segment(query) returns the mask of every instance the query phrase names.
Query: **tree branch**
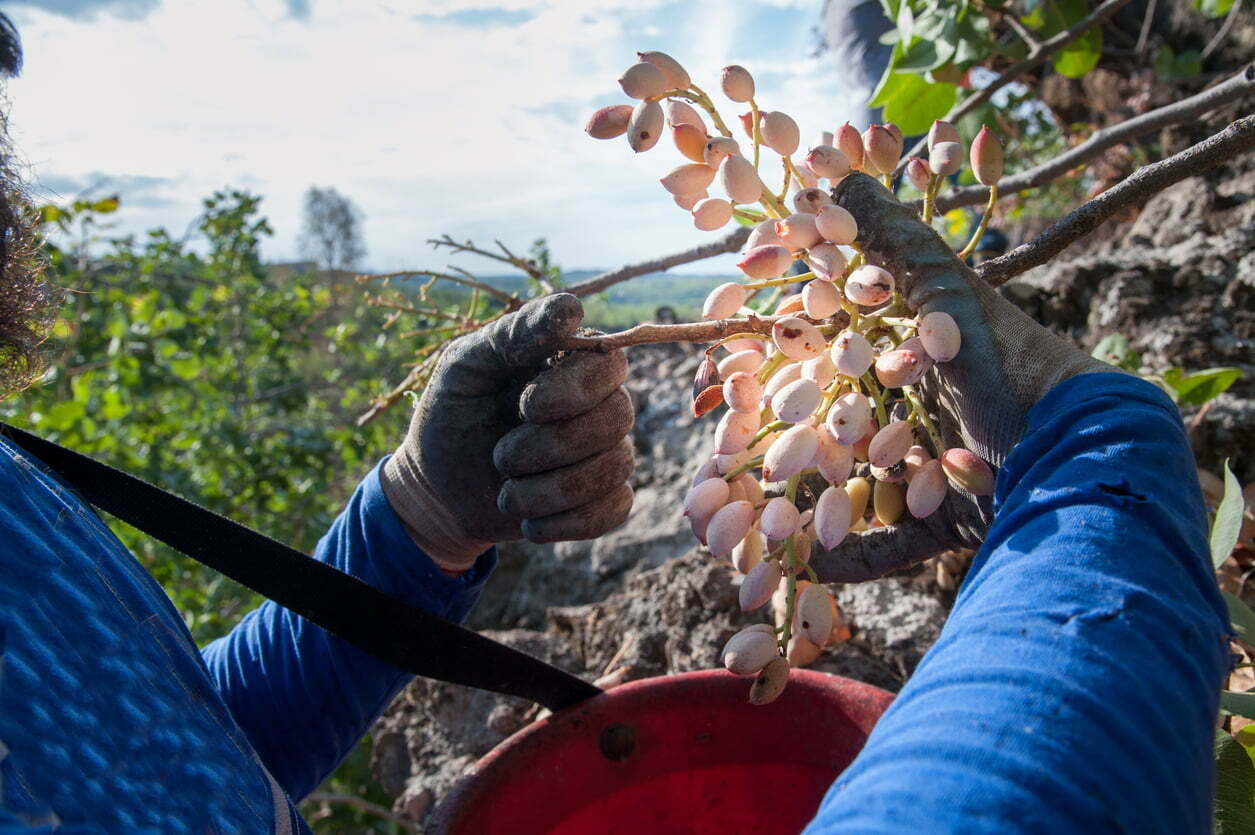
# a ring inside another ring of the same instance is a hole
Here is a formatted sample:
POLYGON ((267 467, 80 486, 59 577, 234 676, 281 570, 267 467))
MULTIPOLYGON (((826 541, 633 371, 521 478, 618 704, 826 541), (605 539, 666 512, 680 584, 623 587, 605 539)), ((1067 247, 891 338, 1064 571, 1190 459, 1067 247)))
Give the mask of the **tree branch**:
MULTIPOLYGON (((990 84, 955 106, 945 117, 945 121, 955 121, 990 99, 997 91, 1028 71, 1037 67, 1053 54, 1080 37, 1093 26, 1102 23, 1131 0, 1105 0, 1091 14, 1068 29, 1060 32, 1043 42, 1025 58, 1009 67, 990 84)), ((895 177, 903 171, 910 156, 919 155, 927 146, 927 137, 920 139, 908 153, 904 154, 895 172, 895 177)))
POLYGON ((1143 203, 1153 195, 1182 180, 1212 169, 1255 147, 1255 114, 1236 121, 1219 133, 1169 158, 1141 168, 1117 185, 1109 189, 1059 220, 1034 240, 979 266, 976 271, 993 285, 1000 285, 1011 278, 1048 261, 1077 240, 1095 229, 1122 208, 1143 203))
POLYGON ((602 291, 613 285, 635 277, 655 272, 664 271, 672 267, 701 260, 723 254, 737 251, 743 244, 749 235, 750 229, 746 227, 740 227, 718 240, 676 253, 642 262, 623 266, 567 288, 563 291, 581 297, 602 291))
POLYGON ((359 284, 371 281, 413 276, 426 276, 459 284, 479 290, 489 295, 506 306, 507 310, 513 310, 521 306, 522 302, 516 295, 511 294, 469 277, 428 270, 412 270, 388 273, 356 275, 356 280, 359 284))
POLYGON ((589 337, 573 336, 564 341, 561 350, 591 350, 601 352, 638 345, 680 342, 705 343, 740 334, 770 336, 775 322, 784 318, 799 318, 816 325, 832 325, 841 326, 843 314, 839 312, 831 319, 822 321, 813 319, 800 312, 776 316, 760 317, 753 313, 743 319, 726 319, 692 323, 666 324, 644 323, 617 333, 589 337))
POLYGON ((303 803, 342 804, 354 807, 380 818, 391 822, 402 828, 406 832, 417 833, 421 832, 417 825, 382 806, 361 798, 347 794, 323 792, 315 792, 306 797, 303 803))
MULTIPOLYGON (((1098 131, 1087 140, 1052 160, 1016 175, 1002 179, 998 184, 1000 195, 1009 195, 1027 189, 1043 186, 1110 148, 1167 126, 1188 122, 1222 106, 1255 92, 1255 65, 1249 65, 1239 73, 1219 84, 1192 96, 1098 131)), ((984 203, 988 199, 989 188, 977 185, 955 190, 946 195, 935 198, 936 212, 943 213, 959 207, 984 203)))

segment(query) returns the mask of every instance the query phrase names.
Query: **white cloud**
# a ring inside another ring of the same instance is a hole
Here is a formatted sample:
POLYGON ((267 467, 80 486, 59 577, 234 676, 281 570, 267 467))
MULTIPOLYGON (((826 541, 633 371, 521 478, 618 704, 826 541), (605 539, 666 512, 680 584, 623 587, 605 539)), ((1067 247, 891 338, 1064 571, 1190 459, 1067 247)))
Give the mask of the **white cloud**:
MULTIPOLYGON (((536 237, 548 237, 559 262, 569 267, 605 267, 694 245, 713 236, 696 231, 655 181, 681 158, 666 139, 653 152, 634 156, 623 141, 593 142, 581 130, 587 114, 602 104, 624 101, 615 80, 639 49, 662 48, 684 62, 700 85, 716 94, 719 67, 738 61, 757 73, 763 106, 789 111, 800 121, 805 142, 841 121, 840 95, 827 80, 822 61, 808 58, 820 0, 773 0, 751 3, 602 0, 385 3, 316 0, 306 19, 292 19, 291 0, 168 0, 141 21, 102 16, 89 23, 35 11, 22 15, 28 69, 10 88, 16 141, 38 172, 62 182, 85 181, 94 173, 169 182, 168 192, 147 191, 145 205, 124 205, 121 225, 137 232, 158 224, 181 230, 213 188, 243 184, 266 197, 263 207, 278 232, 266 256, 294 258, 302 192, 311 184, 334 186, 362 207, 371 263, 384 270, 433 262, 423 241, 446 231, 458 237, 497 238, 522 250, 536 237)), ((724 116, 733 124, 737 106, 725 102, 724 116)))

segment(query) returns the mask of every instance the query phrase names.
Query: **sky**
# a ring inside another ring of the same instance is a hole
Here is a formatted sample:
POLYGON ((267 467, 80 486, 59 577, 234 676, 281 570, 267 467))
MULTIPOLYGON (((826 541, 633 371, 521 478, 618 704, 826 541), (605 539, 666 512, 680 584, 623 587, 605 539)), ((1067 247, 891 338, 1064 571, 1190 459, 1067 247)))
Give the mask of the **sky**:
MULTIPOLYGON (((656 180, 685 161, 666 137, 651 151, 635 156, 622 138, 597 142, 582 131, 588 116, 601 105, 630 103, 615 81, 642 50, 661 49, 681 61, 730 122, 744 109, 719 93, 719 69, 730 62, 745 65, 756 77, 760 108, 786 111, 800 123, 804 146, 854 113, 858 97, 839 88, 826 55, 815 56, 823 0, 686 0, 484 0, 470 3, 445 0, 13 0, 0 3, 23 37, 26 68, 7 88, 14 139, 44 197, 53 201, 119 193, 123 201, 114 233, 140 233, 161 225, 179 235, 197 215, 202 198, 223 187, 243 188, 263 196, 262 208, 276 232, 262 250, 267 261, 297 260, 302 196, 310 185, 333 187, 353 200, 363 213, 368 267, 379 271, 442 267, 451 260, 424 242, 443 233, 489 245, 496 239, 521 252, 537 237, 548 238, 556 262, 568 269, 607 269, 698 245, 729 231, 699 232, 656 180)), ((733 257, 691 264, 689 273, 731 269, 733 257)), ((456 262, 473 270, 492 265, 466 259, 456 262)))

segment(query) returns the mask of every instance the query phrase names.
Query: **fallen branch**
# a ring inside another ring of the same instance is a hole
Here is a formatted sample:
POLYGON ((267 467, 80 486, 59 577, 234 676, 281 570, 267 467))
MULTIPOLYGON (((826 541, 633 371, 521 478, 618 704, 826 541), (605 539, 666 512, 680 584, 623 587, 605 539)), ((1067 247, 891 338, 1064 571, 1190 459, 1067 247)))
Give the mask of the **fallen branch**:
MULTIPOLYGON (((1046 163, 999 181, 998 188, 1002 196, 1048 184, 1112 147, 1168 126, 1188 122, 1222 106, 1255 92, 1255 65, 1249 65, 1240 72, 1222 83, 1182 100, 1151 111, 1095 133, 1087 140, 1046 163)), ((936 212, 943 213, 959 207, 982 204, 988 199, 989 188, 977 185, 955 190, 946 195, 935 198, 936 212)), ((916 201, 917 208, 923 201, 916 201)))
MULTIPOLYGON (((944 117, 946 121, 955 121, 990 99, 999 90, 1020 76, 1042 64, 1054 53, 1081 37, 1093 26, 1103 22, 1131 0, 1106 0, 1088 16, 1073 26, 1038 44, 1037 48, 1030 51, 1027 57, 1009 67, 990 84, 958 104, 944 117)), ((903 156, 894 174, 901 174, 910 156, 919 155, 927 146, 927 137, 919 140, 911 150, 903 156)))
POLYGON ((736 252, 744 243, 750 232, 749 227, 738 227, 736 230, 715 241, 673 254, 634 264, 629 264, 599 275, 586 281, 567 287, 563 291, 581 297, 602 291, 609 287, 635 277, 655 272, 664 271, 672 267, 705 259, 727 253, 736 252))
POLYGON ((1070 213, 1047 229, 1037 238, 1000 257, 984 263, 977 268, 977 273, 996 286, 1032 268, 1045 263, 1083 236, 1093 231, 1118 211, 1128 206, 1145 203, 1151 196, 1184 179, 1210 170, 1255 148, 1255 114, 1236 121, 1217 134, 1165 160, 1140 168, 1126 179, 1070 213))

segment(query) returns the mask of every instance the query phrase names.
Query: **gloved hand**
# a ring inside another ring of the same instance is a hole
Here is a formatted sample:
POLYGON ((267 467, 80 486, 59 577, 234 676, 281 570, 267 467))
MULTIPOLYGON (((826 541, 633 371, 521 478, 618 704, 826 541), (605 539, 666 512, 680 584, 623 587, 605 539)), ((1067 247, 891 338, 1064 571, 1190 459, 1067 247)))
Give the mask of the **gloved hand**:
MULTIPOLYGON (((908 306, 918 317, 935 310, 951 314, 961 331, 961 351, 949 362, 935 364, 918 386, 927 410, 941 417, 939 427, 946 447, 965 446, 997 469, 1026 431, 1028 411, 1055 385, 1075 375, 1090 372, 1119 372, 1113 367, 1086 354, 1037 323, 998 293, 959 259, 941 237, 872 177, 854 172, 834 188, 834 201, 852 213, 859 225, 858 241, 869 262, 891 271, 908 306)), ((855 582, 880 576, 955 547, 978 547, 993 517, 990 497, 975 497, 952 487, 939 510, 922 520, 906 515, 895 525, 850 535, 833 551, 815 555, 810 565, 825 582, 855 582)))
POLYGON ((523 538, 538 542, 594 538, 623 523, 632 505, 632 492, 627 483, 635 464, 629 433, 635 421, 630 399, 621 385, 628 371, 624 352, 575 351, 555 358, 564 339, 574 333, 584 314, 579 300, 567 293, 537 299, 482 329, 459 339, 445 351, 414 413, 407 436, 380 472, 385 493, 413 540, 446 572, 464 572, 493 543, 523 538))

